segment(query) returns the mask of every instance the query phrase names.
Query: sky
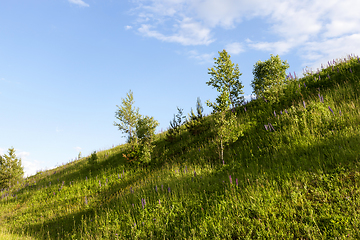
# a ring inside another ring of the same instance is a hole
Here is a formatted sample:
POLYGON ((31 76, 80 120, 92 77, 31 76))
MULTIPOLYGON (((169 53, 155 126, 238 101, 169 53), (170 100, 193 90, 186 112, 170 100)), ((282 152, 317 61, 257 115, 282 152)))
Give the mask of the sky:
POLYGON ((186 115, 196 108, 196 101, 199 96, 208 115, 212 110, 205 105, 206 100, 214 101, 219 93, 205 83, 211 79, 207 69, 214 66, 214 60, 224 48, 230 55, 233 63, 238 64, 245 98, 252 94, 251 82, 253 78, 252 70, 257 61, 270 59, 270 54, 279 55, 282 60, 287 60, 290 66, 287 72, 301 76, 304 68, 315 70, 332 59, 343 58, 350 54, 360 55, 360 0, 274 0, 270 1, 258 0, 95 0, 0 0, 0 155, 7 153, 8 148, 14 147, 23 164, 26 176, 34 175, 37 171, 54 168, 75 159, 79 153, 83 156, 126 142, 125 135, 114 126, 115 112, 130 89, 133 93, 135 104, 141 114, 154 117, 160 124, 156 132, 166 131, 179 106, 186 115))

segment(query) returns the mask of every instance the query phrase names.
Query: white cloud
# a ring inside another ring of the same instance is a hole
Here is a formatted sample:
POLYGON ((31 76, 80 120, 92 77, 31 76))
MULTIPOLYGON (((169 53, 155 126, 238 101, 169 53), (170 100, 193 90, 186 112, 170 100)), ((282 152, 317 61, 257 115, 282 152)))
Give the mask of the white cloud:
POLYGON ((84 7, 89 7, 89 4, 88 4, 81 0, 68 0, 70 3, 78 5, 84 7))
POLYGON ((31 154, 28 152, 21 151, 23 152, 16 153, 16 156, 22 159, 28 158, 27 157, 31 154))
POLYGON ((22 163, 24 167, 24 176, 27 177, 33 175, 35 175, 38 171, 42 170, 46 170, 44 169, 43 168, 43 164, 40 162, 36 160, 22 160, 22 163))
POLYGON ((244 52, 244 49, 242 44, 237 42, 232 43, 228 44, 225 47, 226 51, 230 54, 232 54, 236 55, 242 52, 244 52))
POLYGON ((127 25, 126 27, 125 25, 125 30, 133 29, 132 28, 132 26, 127 25))
POLYGON ((360 0, 328 0, 325 5, 323 0, 275 0, 271 1, 255 0, 249 1, 241 0, 133 0, 138 5, 135 11, 138 17, 138 23, 143 25, 137 29, 141 34, 164 41, 179 43, 183 45, 208 45, 214 41, 214 28, 234 29, 240 24, 247 24, 247 21, 255 18, 260 19, 266 24, 270 26, 267 33, 271 35, 271 39, 253 39, 249 42, 237 43, 244 48, 233 48, 233 54, 247 47, 257 50, 265 51, 275 54, 285 54, 291 51, 296 50, 306 62, 317 61, 324 57, 328 57, 334 54, 343 55, 359 49, 356 36, 360 33, 360 15, 358 11, 360 7, 360 0), (348 45, 342 45, 338 43, 345 43, 348 45), (314 50, 317 46, 319 50, 314 50))
POLYGON ((190 58, 198 60, 199 63, 201 64, 208 63, 213 63, 214 53, 206 54, 201 54, 197 52, 199 51, 193 50, 190 51, 188 51, 187 54, 189 57, 190 58))
POLYGON ((74 149, 77 151, 81 151, 82 148, 80 147, 75 147, 74 149))
POLYGON ((155 27, 149 24, 142 24, 138 31, 145 36, 155 38, 162 41, 169 42, 174 42, 179 43, 183 45, 207 45, 214 41, 210 35, 210 30, 201 26, 201 24, 194 22, 190 19, 186 18, 174 26, 176 33, 166 35, 159 32, 155 30, 151 30, 155 27))

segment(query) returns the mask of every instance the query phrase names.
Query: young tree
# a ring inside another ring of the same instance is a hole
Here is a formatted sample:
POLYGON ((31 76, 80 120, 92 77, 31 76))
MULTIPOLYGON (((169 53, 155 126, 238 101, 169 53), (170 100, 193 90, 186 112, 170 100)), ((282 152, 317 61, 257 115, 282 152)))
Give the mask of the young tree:
POLYGON ((196 107, 197 113, 196 115, 191 107, 191 114, 190 112, 189 117, 186 121, 185 125, 188 130, 194 135, 198 135, 199 134, 205 130, 206 126, 204 126, 203 121, 204 117, 203 112, 203 106, 202 106, 200 98, 198 96, 196 107))
POLYGON ((219 160, 224 161, 223 153, 225 146, 237 140, 241 133, 237 126, 236 113, 233 108, 230 112, 230 107, 234 108, 235 106, 243 101, 243 97, 240 97, 239 94, 243 94, 242 90, 243 86, 239 80, 241 73, 239 72, 238 65, 234 66, 230 59, 230 57, 225 50, 219 52, 220 56, 218 59, 214 59, 216 64, 215 69, 213 68, 209 69, 209 73, 212 77, 207 84, 217 88, 220 93, 214 104, 208 100, 206 103, 208 106, 213 108, 215 128, 217 136, 216 141, 219 147, 219 160))
POLYGON ((203 107, 201 103, 201 100, 198 96, 197 101, 196 108, 197 112, 197 116, 194 112, 192 108, 191 109, 191 114, 189 114, 189 121, 197 120, 202 118, 203 116, 203 107))
POLYGON ((138 139, 143 140, 147 140, 152 138, 155 134, 155 130, 156 128, 159 124, 153 117, 145 116, 140 118, 139 117, 136 127, 136 135, 138 139))
POLYGON ((139 156, 139 161, 142 163, 149 163, 151 160, 151 156, 153 147, 152 142, 153 138, 155 135, 155 131, 156 127, 160 124, 152 117, 146 116, 140 118, 137 123, 136 129, 136 133, 137 137, 140 141, 140 144, 139 149, 140 147, 139 156))
POLYGON ((220 94, 216 100, 216 105, 209 102, 206 103, 208 106, 213 108, 215 112, 220 111, 230 103, 231 107, 233 108, 243 102, 243 97, 240 97, 240 94, 243 94, 242 88, 244 87, 238 78, 243 74, 239 70, 238 64, 234 65, 230 59, 230 55, 224 50, 221 52, 219 52, 219 57, 214 59, 215 66, 212 68, 208 68, 208 72, 211 76, 210 81, 206 82, 207 86, 212 86, 217 89, 220 94))
POLYGON ((15 185, 16 182, 21 180, 22 179, 24 174, 23 167, 21 163, 21 159, 19 159, 16 157, 14 148, 8 148, 8 153, 3 156, 0 155, 0 189, 6 188, 10 188, 15 185))
POLYGON ((272 53, 270 59, 266 60, 265 62, 259 61, 254 65, 253 73, 254 79, 251 84, 253 88, 253 93, 260 97, 264 97, 270 100, 274 100, 275 98, 274 94, 278 88, 284 84, 286 80, 286 71, 289 67, 288 61, 282 61, 278 55, 274 56, 273 57, 272 53))
POLYGON ((138 107, 137 109, 132 105, 134 105, 133 94, 131 90, 127 94, 127 98, 123 99, 122 100, 122 106, 115 105, 118 107, 118 111, 115 113, 115 117, 120 121, 120 123, 114 122, 114 126, 117 126, 123 133, 127 133, 128 135, 128 142, 132 144, 133 142, 137 142, 136 135, 134 134, 135 132, 137 122, 141 115, 140 116, 138 107))

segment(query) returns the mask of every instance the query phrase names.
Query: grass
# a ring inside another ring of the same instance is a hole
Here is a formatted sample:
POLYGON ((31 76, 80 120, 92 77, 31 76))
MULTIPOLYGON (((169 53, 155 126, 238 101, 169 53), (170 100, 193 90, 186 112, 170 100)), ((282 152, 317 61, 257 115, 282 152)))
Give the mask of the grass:
POLYGON ((317 73, 293 80, 279 92, 279 102, 271 103, 257 99, 237 109, 239 126, 245 134, 225 150, 223 163, 219 161, 217 149, 213 142, 215 137, 210 116, 206 117, 203 123, 204 129, 200 134, 194 135, 184 129, 172 142, 166 141, 166 133, 157 134, 151 164, 142 167, 127 163, 122 154, 128 146, 124 145, 98 152, 96 163, 90 163, 88 157, 67 163, 54 169, 40 172, 26 179, 16 187, 0 191, 0 239, 295 239, 360 239, 360 148, 360 63, 358 58, 350 58, 331 64, 317 73))

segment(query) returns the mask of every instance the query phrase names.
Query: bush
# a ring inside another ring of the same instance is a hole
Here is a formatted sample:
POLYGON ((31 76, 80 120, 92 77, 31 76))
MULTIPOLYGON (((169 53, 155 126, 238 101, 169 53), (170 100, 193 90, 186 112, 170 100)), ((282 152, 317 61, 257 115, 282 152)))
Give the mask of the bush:
POLYGON ((91 155, 89 159, 89 163, 92 164, 96 164, 97 162, 98 157, 96 153, 96 151, 94 151, 91 155))

